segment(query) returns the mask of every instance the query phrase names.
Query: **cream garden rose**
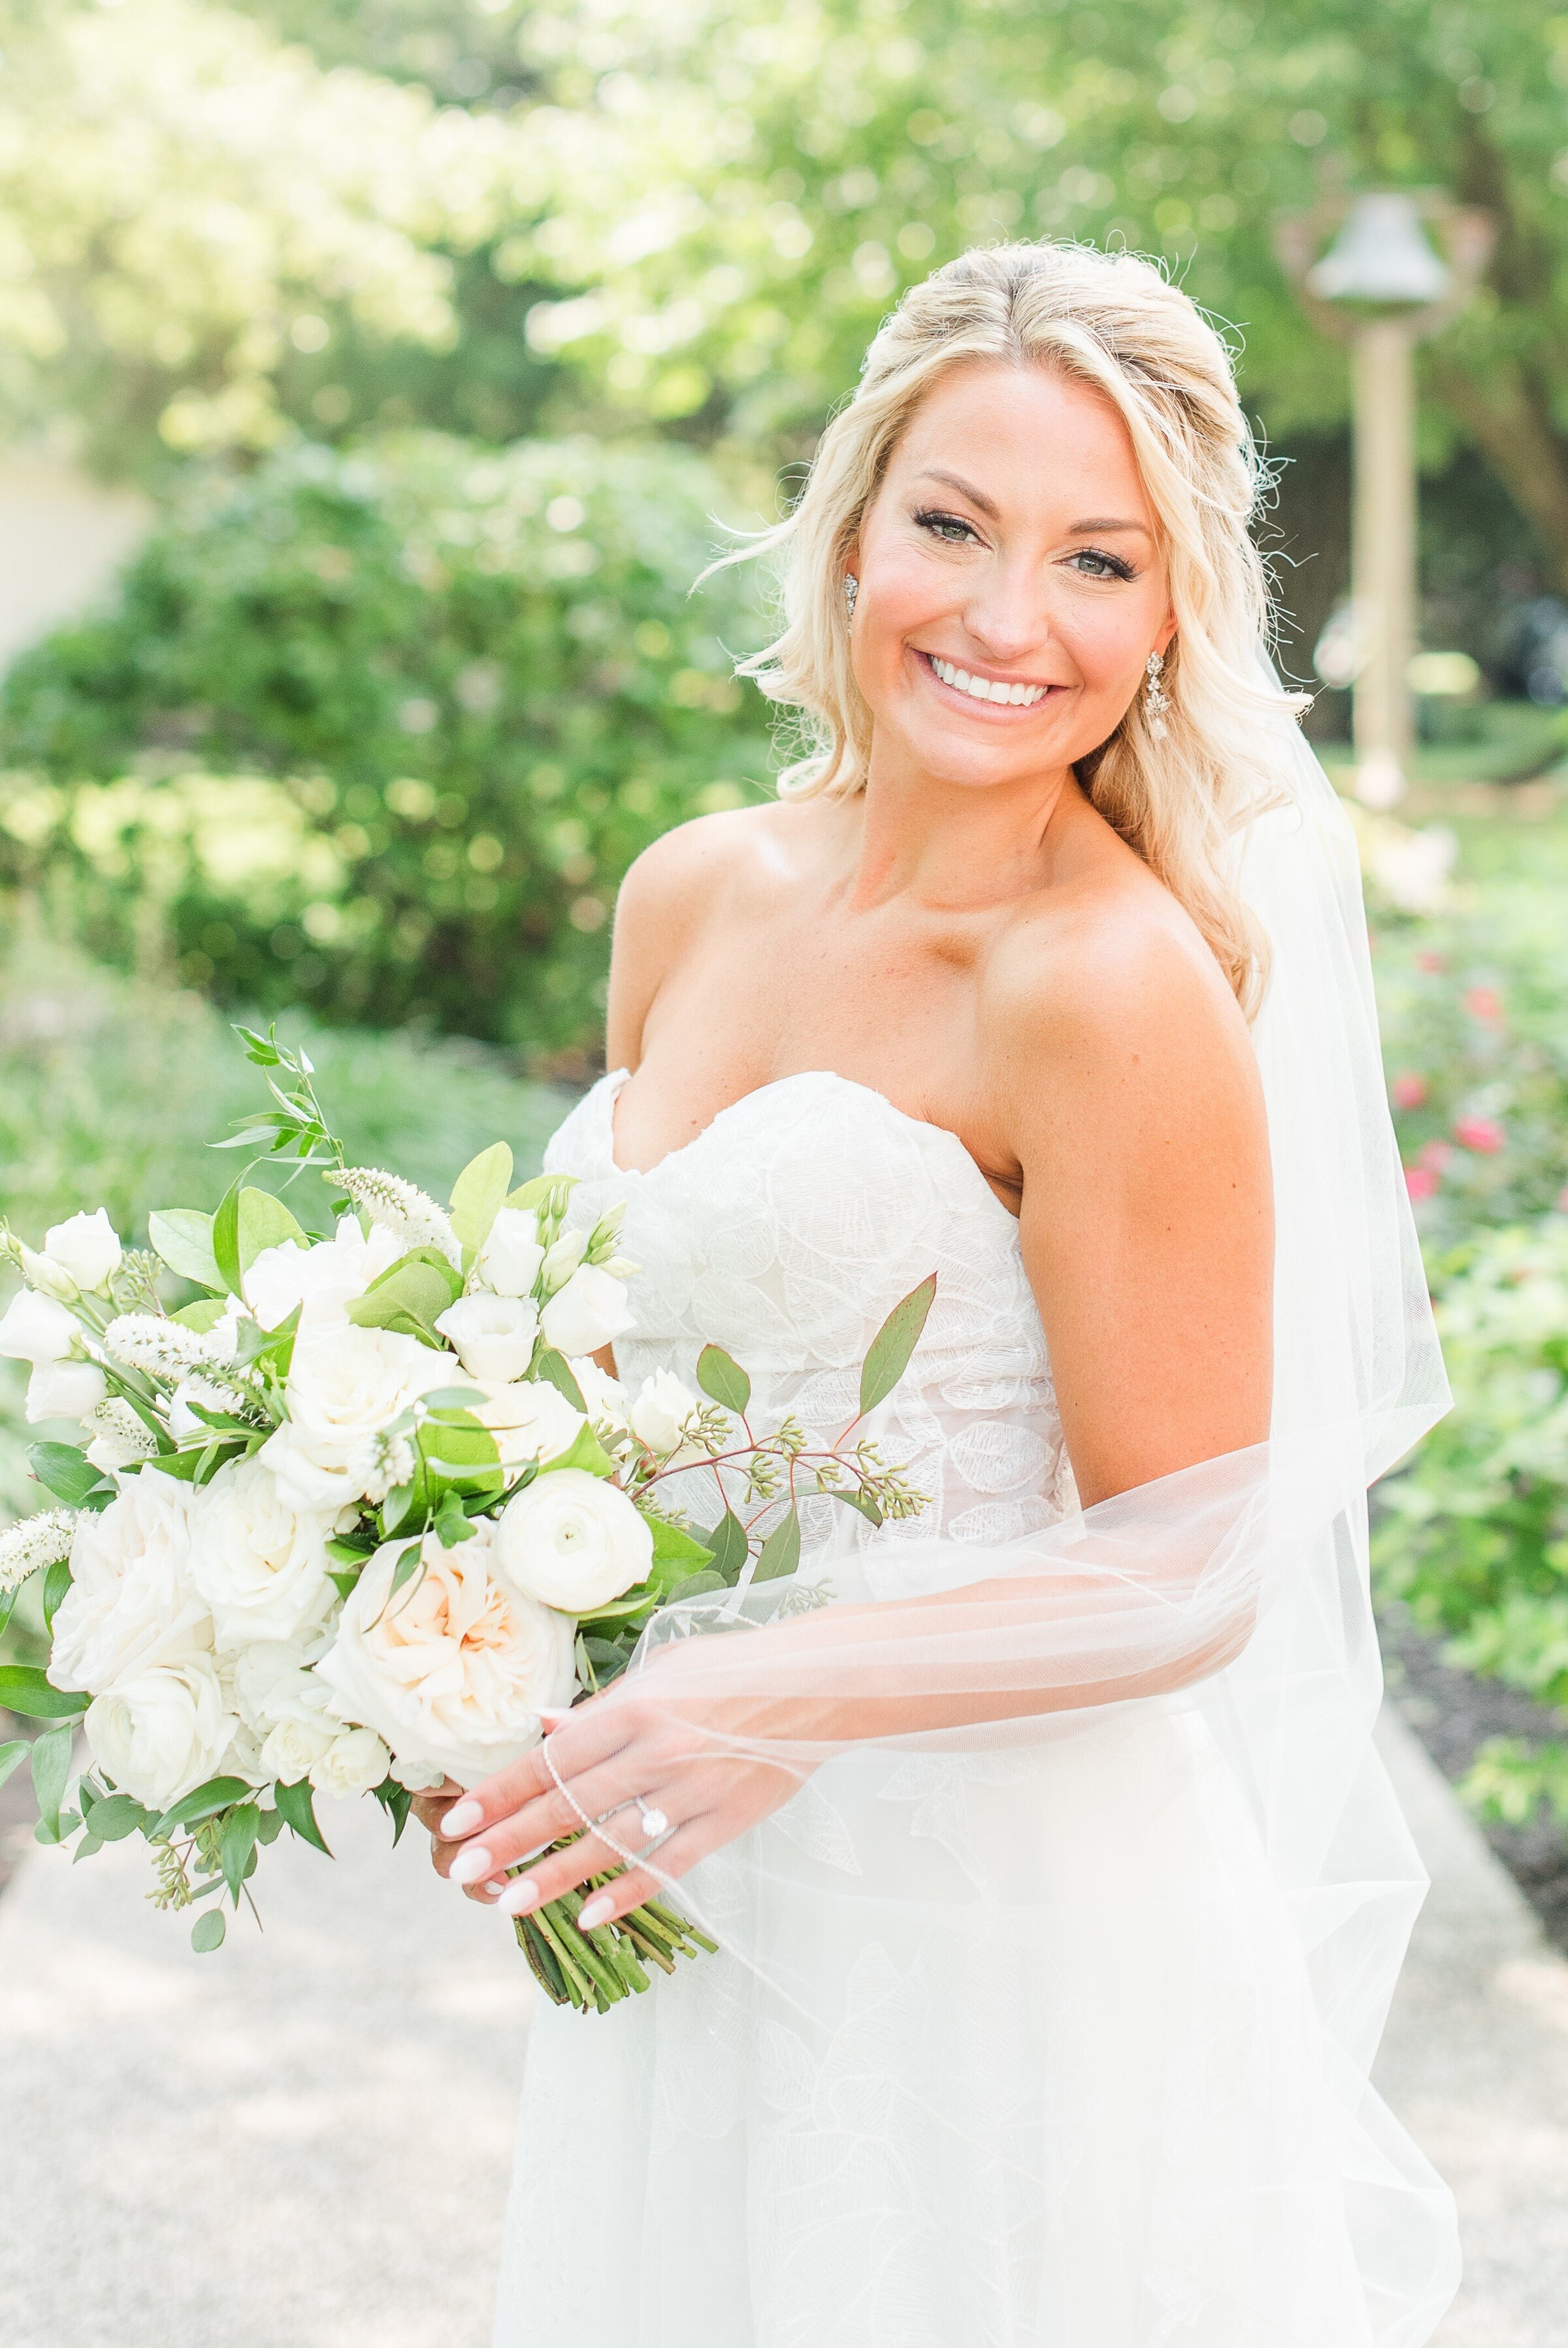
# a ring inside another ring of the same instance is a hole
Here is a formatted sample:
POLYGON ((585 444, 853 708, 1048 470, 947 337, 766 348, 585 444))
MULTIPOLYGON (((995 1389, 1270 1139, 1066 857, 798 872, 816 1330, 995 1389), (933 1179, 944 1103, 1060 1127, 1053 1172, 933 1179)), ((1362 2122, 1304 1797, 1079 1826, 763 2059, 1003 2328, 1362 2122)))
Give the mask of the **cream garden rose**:
POLYGON ((191 1487, 156 1471, 146 1469, 127 1480, 120 1495, 98 1515, 85 1510, 77 1519, 71 1547, 72 1582, 56 1616, 48 1674, 55 1686, 100 1694, 125 1684, 153 1668, 186 1659, 212 1646, 212 1625, 209 1610, 192 1583, 190 1528, 191 1487))
POLYGON ((448 1550, 429 1533, 420 1544, 421 1576, 389 1596, 396 1563, 407 1543, 389 1541, 372 1557, 342 1610, 335 1643, 315 1668, 331 1691, 331 1708, 343 1721, 377 1731, 402 1767, 438 1770, 469 1787, 517 1759, 538 1739, 540 1709, 567 1704, 575 1690, 573 1622, 521 1594, 496 1573, 488 1527, 480 1526, 472 1538, 448 1550))
POLYGON ((562 1468, 542 1476, 511 1500, 498 1521, 494 1540, 499 1570, 519 1592, 543 1604, 578 1616, 607 1603, 647 1578, 654 1556, 650 1526, 625 1494, 612 1484, 580 1468, 562 1468))
POLYGON ((216 1644, 236 1649, 254 1641, 292 1641, 324 1622, 335 1601, 326 1546, 334 1527, 331 1515, 297 1509, 288 1502, 272 1468, 259 1457, 226 1467, 195 1496, 191 1513, 191 1580, 211 1611, 216 1644))
POLYGON ((193 1654, 153 1665, 127 1676, 87 1708, 84 1731, 95 1761, 116 1786, 154 1811, 165 1809, 216 1774, 239 1724, 225 1704, 219 1676, 210 1655, 193 1654))
POLYGON ((337 1509, 361 1498, 373 1438, 422 1395, 451 1381, 450 1356, 444 1356, 411 1336, 347 1323, 302 1330, 295 1342, 285 1392, 288 1418, 262 1448, 287 1504, 303 1511, 337 1509))

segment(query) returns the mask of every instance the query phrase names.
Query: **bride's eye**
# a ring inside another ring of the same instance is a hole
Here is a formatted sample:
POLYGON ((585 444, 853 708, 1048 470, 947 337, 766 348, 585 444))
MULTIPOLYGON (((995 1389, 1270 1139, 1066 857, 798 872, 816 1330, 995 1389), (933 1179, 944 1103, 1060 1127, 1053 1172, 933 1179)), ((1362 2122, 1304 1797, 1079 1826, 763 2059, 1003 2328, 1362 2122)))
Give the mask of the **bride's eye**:
POLYGON ((917 526, 948 543, 979 542, 978 535, 971 524, 960 517, 935 510, 916 511, 913 519, 917 526))
POLYGON ((1087 566, 1079 570, 1079 575, 1095 579, 1115 579, 1130 582, 1137 574, 1132 566, 1120 557, 1102 550, 1080 549, 1068 559, 1073 566, 1087 566))

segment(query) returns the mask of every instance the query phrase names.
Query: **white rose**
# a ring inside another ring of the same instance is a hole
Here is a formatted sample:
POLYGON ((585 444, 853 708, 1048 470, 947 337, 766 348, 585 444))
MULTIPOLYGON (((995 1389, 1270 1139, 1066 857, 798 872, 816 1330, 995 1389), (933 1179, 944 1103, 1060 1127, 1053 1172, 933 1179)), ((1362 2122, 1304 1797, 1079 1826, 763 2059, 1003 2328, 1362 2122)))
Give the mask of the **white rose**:
POLYGON ((284 1395, 288 1418, 268 1440, 259 1454, 276 1475, 285 1501, 302 1512, 331 1512, 362 1496, 364 1472, 371 1456, 370 1440, 423 1394, 450 1380, 449 1358, 413 1338, 382 1329, 361 1328, 347 1323, 303 1330, 295 1342, 284 1395))
POLYGON ((76 1519, 71 1549, 72 1583, 56 1617, 48 1675, 56 1686, 102 1694, 157 1667, 183 1660, 211 1646, 211 1617, 191 1581, 190 1512, 192 1488, 150 1468, 127 1479, 119 1496, 100 1513, 84 1511, 76 1519))
POLYGON ((569 1359, 569 1365, 586 1406, 589 1420, 596 1428, 606 1427, 623 1436, 628 1429, 626 1390, 619 1380, 604 1371, 589 1355, 569 1359))
POLYGON ((333 1519, 326 1514, 297 1510, 283 1497, 275 1475, 261 1457, 253 1457, 223 1468, 194 1498, 191 1512, 191 1581, 211 1608, 218 1647, 241 1648, 256 1640, 290 1642, 323 1622, 336 1600, 326 1548, 333 1519))
POLYGON ((71 1354, 80 1334, 76 1317, 58 1301, 25 1288, 15 1294, 0 1321, 0 1355, 30 1363, 36 1369, 63 1361, 71 1354))
POLYGON ((542 1307, 542 1324, 547 1344, 563 1354, 592 1354, 632 1328, 634 1317, 623 1285, 605 1271, 583 1264, 574 1271, 563 1287, 542 1307))
POLYGON ((512 1590, 493 1575, 491 1545, 483 1529, 449 1551, 429 1533, 422 1541, 423 1578, 410 1582, 387 1602, 394 1567, 406 1544, 394 1540, 377 1551, 344 1607, 335 1644, 315 1667, 340 1719, 377 1730, 396 1757, 395 1770, 441 1771, 467 1787, 520 1758, 538 1739, 540 1708, 566 1704, 574 1691, 573 1622, 512 1590))
POLYGON ((122 1248, 103 1208, 90 1215, 82 1211, 46 1231, 44 1252, 49 1261, 66 1273, 80 1292, 103 1291, 121 1261, 122 1248))
POLYGON ((502 1207, 498 1213, 475 1263, 475 1275, 483 1286, 503 1296, 522 1298, 530 1295, 543 1262, 544 1251, 538 1241, 536 1217, 529 1210, 502 1207))
POLYGON ((106 1399, 108 1389, 103 1372, 91 1362, 68 1360, 35 1366, 30 1376, 26 1400, 26 1417, 32 1424, 58 1418, 81 1419, 106 1399))
POLYGON ((531 1360, 539 1318, 536 1306, 527 1298, 479 1292, 459 1299, 438 1317, 434 1327, 452 1344, 465 1370, 475 1378, 502 1384, 522 1377, 531 1360))
POLYGON ((515 1589, 542 1604, 576 1616, 593 1611, 645 1580, 652 1565, 652 1534, 645 1519, 617 1487, 580 1468, 566 1468, 545 1473, 511 1501, 497 1523, 495 1541, 498 1566, 515 1589))
POLYGON ((683 1442, 684 1430, 700 1406, 696 1397, 667 1370, 657 1370, 645 1379, 628 1414, 631 1430, 660 1458, 671 1457, 687 1448, 683 1442))
POLYGON ((557 1457, 570 1447, 585 1420, 547 1380, 488 1385, 469 1406, 473 1416, 494 1435, 501 1464, 511 1467, 557 1457))
POLYGON ((367 1238, 354 1213, 340 1219, 332 1240, 311 1245, 290 1241, 260 1251, 242 1276, 249 1311, 263 1328, 274 1329, 299 1305, 302 1328, 347 1323, 346 1306, 407 1251, 396 1233, 382 1226, 374 1226, 367 1238))
POLYGON ((257 1767, 265 1781, 294 1785, 308 1777, 337 1739, 337 1725, 323 1715, 304 1715, 282 1719, 267 1735, 261 1746, 257 1767))
MULTIPOLYGON (((325 1635, 311 1632, 294 1642, 257 1640, 226 1662, 232 1681, 232 1701, 244 1723, 263 1739, 284 1723, 312 1723, 326 1713, 327 1693, 309 1667, 311 1659, 328 1643, 325 1635)), ((335 1733, 335 1724, 328 1720, 328 1733, 335 1733)))
POLYGON ((440 1764, 393 1757, 389 1764, 389 1773, 395 1782, 413 1794, 433 1790, 443 1783, 446 1772, 440 1764))
POLYGON ((366 1793, 383 1783, 388 1775, 391 1756, 383 1740, 371 1729, 360 1727, 345 1730, 335 1736, 309 1771, 313 1788, 329 1796, 339 1797, 366 1793))
POLYGON ((219 1677, 210 1657, 199 1654, 148 1667, 94 1701, 85 1715, 85 1734, 95 1760, 117 1787, 152 1809, 163 1810, 213 1776, 230 1745, 237 1723, 224 1705, 219 1677))

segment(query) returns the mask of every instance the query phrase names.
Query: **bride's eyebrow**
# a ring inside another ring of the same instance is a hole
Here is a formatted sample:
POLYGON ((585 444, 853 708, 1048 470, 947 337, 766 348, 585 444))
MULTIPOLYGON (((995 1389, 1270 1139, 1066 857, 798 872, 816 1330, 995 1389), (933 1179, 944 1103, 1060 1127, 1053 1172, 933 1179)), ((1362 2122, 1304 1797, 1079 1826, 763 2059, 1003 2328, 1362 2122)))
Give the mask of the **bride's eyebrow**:
MULTIPOLYGON (((995 502, 962 477, 944 469, 926 468, 915 479, 939 481, 955 490, 993 521, 1000 519, 1000 511, 995 502)), ((1092 517, 1074 521, 1066 534, 1074 537, 1094 534, 1136 533, 1151 538, 1152 533, 1145 523, 1133 519, 1111 517, 1092 517)))

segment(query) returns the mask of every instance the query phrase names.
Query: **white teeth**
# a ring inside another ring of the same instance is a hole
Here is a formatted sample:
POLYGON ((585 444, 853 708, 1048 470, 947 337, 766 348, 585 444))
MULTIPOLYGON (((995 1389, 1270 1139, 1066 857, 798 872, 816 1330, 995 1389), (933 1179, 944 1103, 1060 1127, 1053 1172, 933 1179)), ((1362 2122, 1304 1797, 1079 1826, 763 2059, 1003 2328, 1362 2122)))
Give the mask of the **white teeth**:
POLYGON ((944 660, 931 655, 933 669, 941 681, 975 699, 1013 705, 1032 706, 1044 698, 1047 687, 974 677, 965 671, 944 660))

